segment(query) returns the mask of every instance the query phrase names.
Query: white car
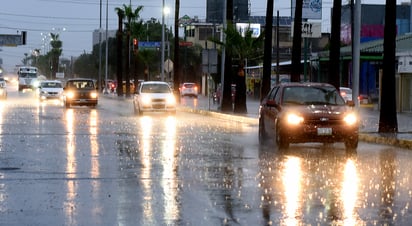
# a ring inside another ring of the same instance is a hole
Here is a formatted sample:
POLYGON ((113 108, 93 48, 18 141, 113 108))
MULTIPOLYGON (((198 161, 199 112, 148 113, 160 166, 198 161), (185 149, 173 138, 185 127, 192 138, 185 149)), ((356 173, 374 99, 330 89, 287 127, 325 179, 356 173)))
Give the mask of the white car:
POLYGON ((38 89, 38 94, 40 101, 51 99, 53 99, 62 100, 63 88, 61 81, 55 80, 44 80, 46 81, 41 81, 39 86, 38 89))
POLYGON ((194 83, 183 83, 180 88, 180 94, 182 97, 187 96, 192 96, 197 98, 198 94, 198 88, 196 84, 194 83))
POLYGON ((168 112, 173 114, 176 113, 176 100, 173 91, 170 87, 168 83, 159 81, 146 81, 140 83, 133 97, 134 111, 136 115, 141 115, 145 112, 168 112))

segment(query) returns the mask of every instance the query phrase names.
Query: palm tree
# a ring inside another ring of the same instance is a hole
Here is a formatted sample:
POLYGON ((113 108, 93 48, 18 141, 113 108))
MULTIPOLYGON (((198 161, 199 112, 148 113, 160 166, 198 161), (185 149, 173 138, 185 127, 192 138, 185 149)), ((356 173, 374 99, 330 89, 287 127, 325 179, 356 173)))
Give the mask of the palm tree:
POLYGON ((51 70, 52 74, 51 75, 51 79, 55 79, 56 77, 56 72, 58 71, 59 61, 59 57, 61 56, 62 50, 62 42, 63 41, 59 40, 59 34, 51 33, 50 34, 51 39, 50 44, 52 48, 50 52, 51 60, 51 70))
MULTIPOLYGON (((225 51, 224 64, 224 79, 222 98, 221 107, 221 111, 224 112, 231 112, 233 111, 232 100, 231 83, 232 85, 232 57, 229 53, 228 55, 225 51)), ((226 20, 226 24, 232 24, 233 18, 233 0, 227 0, 226 3, 226 18, 223 18, 223 20, 226 20)))
POLYGON ((119 96, 123 96, 123 91, 122 82, 123 78, 122 74, 123 74, 122 66, 123 62, 122 52, 122 48, 123 40, 122 42, 123 36, 123 24, 124 12, 121 8, 117 8, 114 10, 116 10, 118 17, 118 28, 116 36, 117 36, 117 80, 118 84, 116 88, 117 95, 119 96))
POLYGON ((261 86, 260 100, 262 100, 267 94, 270 90, 271 76, 272 51, 272 44, 273 16, 273 12, 274 0, 267 0, 266 21, 265 30, 264 53, 263 72, 261 86))
POLYGON ((301 36, 302 36, 301 32, 302 12, 303 0, 296 0, 295 9, 294 27, 293 34, 292 58, 292 62, 291 79, 292 82, 298 82, 300 81, 301 65, 301 36))
POLYGON ((247 113, 246 100, 246 78, 244 68, 247 59, 256 59, 261 57, 261 53, 263 45, 264 33, 261 33, 259 37, 255 38, 253 36, 253 31, 248 27, 244 33, 244 36, 240 33, 233 24, 229 23, 224 31, 226 38, 226 42, 224 43, 218 40, 213 39, 213 42, 225 46, 226 52, 229 55, 238 60, 238 65, 237 72, 235 76, 236 88, 236 92, 234 108, 234 113, 247 113))
POLYGON ((174 76, 173 85, 176 96, 180 97, 179 93, 180 75, 179 70, 180 72, 180 67, 179 50, 180 52, 179 43, 179 18, 180 4, 180 0, 176 0, 175 3, 175 11, 174 30, 174 36, 175 34, 174 41, 174 69, 173 67, 174 76))
POLYGON ((332 19, 331 34, 331 42, 329 58, 329 83, 333 84, 338 90, 340 86, 340 45, 341 13, 341 9, 342 1, 340 0, 334 0, 333 3, 332 19))
POLYGON ((380 111, 379 128, 379 132, 385 132, 394 133, 398 132, 396 106, 395 83, 395 70, 396 60, 395 56, 396 52, 396 1, 390 0, 386 0, 385 13, 384 41, 383 73, 382 77, 381 88, 381 102, 380 111))
MULTIPOLYGON (((125 57, 126 63, 127 64, 125 73, 126 87, 126 97, 130 97, 130 52, 131 38, 132 28, 136 22, 136 18, 138 20, 140 11, 143 9, 143 6, 139 6, 134 10, 133 11, 132 6, 124 4, 123 5, 123 11, 126 18, 125 26, 126 36, 126 43, 127 43, 125 51, 126 51, 125 57)), ((116 8, 116 10, 120 10, 122 9, 116 8)))

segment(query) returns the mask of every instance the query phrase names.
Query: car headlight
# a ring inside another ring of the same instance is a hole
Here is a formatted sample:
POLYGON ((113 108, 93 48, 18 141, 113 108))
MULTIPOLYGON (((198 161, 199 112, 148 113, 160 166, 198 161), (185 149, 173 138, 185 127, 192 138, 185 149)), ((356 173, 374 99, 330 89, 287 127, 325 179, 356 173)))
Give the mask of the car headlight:
POLYGON ((351 113, 347 114, 344 118, 345 123, 348 125, 353 125, 357 123, 358 119, 357 115, 354 113, 351 113))
POLYGON ((151 98, 149 96, 143 95, 141 97, 141 103, 144 105, 150 105, 151 103, 151 98))
POLYGON ((175 95, 168 95, 166 99, 166 105, 172 106, 176 104, 176 100, 174 96, 175 95))
POLYGON ((67 92, 66 95, 67 98, 72 99, 74 97, 74 93, 72 92, 67 92))
POLYGON ((286 120, 287 124, 292 125, 297 125, 303 122, 304 120, 304 118, 294 113, 289 113, 288 115, 287 113, 286 120))
POLYGON ((95 92, 91 92, 93 93, 90 93, 91 98, 95 99, 96 97, 97 99, 97 93, 95 92))
POLYGON ((39 84, 39 80, 38 82, 37 80, 32 83, 32 84, 34 87, 38 87, 40 83, 39 84))

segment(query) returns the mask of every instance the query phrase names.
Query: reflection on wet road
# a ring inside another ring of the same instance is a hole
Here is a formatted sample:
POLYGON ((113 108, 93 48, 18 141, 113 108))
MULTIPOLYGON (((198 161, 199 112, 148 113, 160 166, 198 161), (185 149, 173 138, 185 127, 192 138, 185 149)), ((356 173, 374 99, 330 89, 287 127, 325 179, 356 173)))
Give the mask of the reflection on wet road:
POLYGON ((388 146, 360 143, 357 154, 347 154, 343 144, 328 145, 308 144, 291 145, 290 150, 280 153, 272 143, 262 147, 258 142, 256 126, 188 113, 178 112, 176 116, 164 114, 147 114, 141 117, 134 116, 130 101, 119 101, 111 99, 102 99, 97 108, 75 107, 68 109, 53 103, 39 103, 26 97, 17 96, 15 101, 0 102, 0 225, 231 225, 409 225, 412 221, 410 208, 412 188, 410 179, 412 152, 388 146))

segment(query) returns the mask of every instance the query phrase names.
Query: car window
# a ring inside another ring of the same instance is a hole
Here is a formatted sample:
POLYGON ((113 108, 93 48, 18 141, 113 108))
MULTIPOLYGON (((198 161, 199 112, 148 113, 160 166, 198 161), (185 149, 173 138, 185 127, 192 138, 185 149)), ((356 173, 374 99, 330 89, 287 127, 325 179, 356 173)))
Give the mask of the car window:
POLYGON ((83 89, 87 89, 94 88, 94 83, 91 81, 84 81, 80 80, 78 81, 70 81, 67 83, 67 87, 72 88, 83 89))
POLYGON ((62 88, 62 87, 61 83, 57 82, 43 82, 45 83, 41 83, 41 87, 44 88, 62 88))
POLYGON ((342 105, 346 103, 340 95, 338 91, 334 87, 306 86, 297 86, 295 87, 285 87, 283 94, 283 103, 288 104, 315 104, 338 105, 342 105))
POLYGON ((275 96, 279 88, 280 87, 273 87, 271 91, 268 96, 268 100, 274 100, 275 98, 275 96))
POLYGON ((170 89, 168 85, 164 84, 143 84, 141 90, 142 93, 170 93, 170 89))
POLYGON ((190 83, 182 85, 186 88, 192 88, 196 85, 192 84, 188 84, 190 83))

